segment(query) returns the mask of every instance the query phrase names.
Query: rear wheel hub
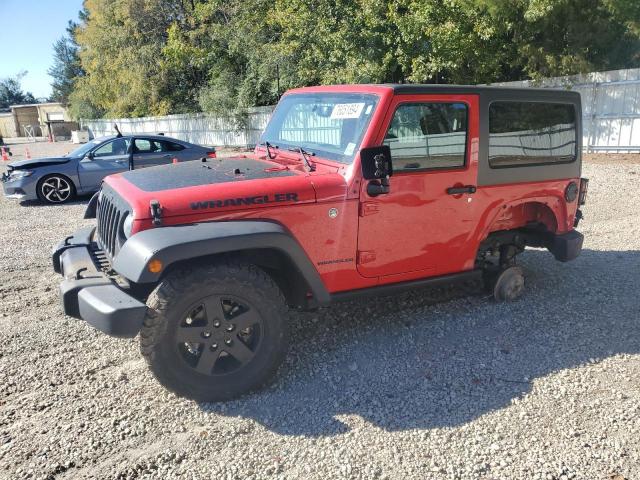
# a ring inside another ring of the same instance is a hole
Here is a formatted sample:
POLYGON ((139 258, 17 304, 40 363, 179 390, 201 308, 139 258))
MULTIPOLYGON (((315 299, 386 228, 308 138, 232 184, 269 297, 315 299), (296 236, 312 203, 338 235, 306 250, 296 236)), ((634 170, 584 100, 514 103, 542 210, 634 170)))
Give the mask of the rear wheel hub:
POLYGON ((525 283, 524 271, 519 266, 512 266, 500 272, 495 282, 493 292, 494 296, 497 301, 513 301, 520 297, 524 293, 525 283))

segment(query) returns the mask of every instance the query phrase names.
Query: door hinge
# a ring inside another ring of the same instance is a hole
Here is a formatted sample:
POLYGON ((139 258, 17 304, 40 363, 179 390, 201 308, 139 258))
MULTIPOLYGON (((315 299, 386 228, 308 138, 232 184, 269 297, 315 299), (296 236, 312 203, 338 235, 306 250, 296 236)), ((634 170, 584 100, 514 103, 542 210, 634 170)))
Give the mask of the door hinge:
POLYGON ((376 260, 376 255, 375 251, 358 251, 357 254, 357 263, 359 264, 363 264, 370 263, 376 260))
POLYGON ((359 215, 362 217, 379 213, 379 203, 375 202, 363 202, 360 204, 359 215))

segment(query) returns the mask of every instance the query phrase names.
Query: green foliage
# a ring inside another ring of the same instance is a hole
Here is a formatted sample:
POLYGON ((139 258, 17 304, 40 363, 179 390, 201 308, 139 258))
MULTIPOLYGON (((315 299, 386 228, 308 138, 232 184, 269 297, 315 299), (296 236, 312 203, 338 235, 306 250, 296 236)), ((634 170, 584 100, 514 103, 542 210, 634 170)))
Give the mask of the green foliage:
POLYGON ((168 40, 168 30, 173 22, 185 17, 190 7, 179 0, 85 0, 84 7, 87 12, 86 19, 76 31, 76 38, 81 48, 79 53, 82 66, 86 73, 77 84, 76 88, 70 99, 71 103, 89 102, 85 110, 99 112, 108 116, 129 116, 162 115, 170 113, 170 104, 161 93, 165 83, 161 74, 162 50, 168 40))
POLYGON ((12 77, 0 79, 0 108, 5 109, 12 105, 23 104, 36 103, 36 100, 31 92, 23 92, 21 85, 21 80, 27 73, 25 70, 12 77))
POLYGON ((640 5, 637 0, 254 0, 250 2, 239 0, 85 0, 84 15, 73 35, 80 47, 79 56, 84 75, 75 75, 70 100, 73 113, 82 116, 137 116, 204 111, 222 113, 241 119, 240 113, 248 106, 272 104, 289 88, 315 84, 380 82, 483 83, 570 74, 596 70, 634 67, 640 64, 640 5))
POLYGON ((640 43, 638 35, 633 33, 626 18, 611 6, 616 0, 608 3, 600 0, 520 0, 512 3, 523 16, 524 21, 519 27, 511 30, 517 53, 515 61, 522 66, 524 74, 533 79, 549 76, 565 75, 587 72, 591 70, 605 70, 637 66, 640 59, 640 43))
POLYGON ((79 47, 75 38, 75 34, 78 24, 70 20, 65 35, 53 44, 54 56, 54 64, 49 68, 48 73, 53 78, 51 101, 55 101, 64 103, 68 103, 69 97, 73 90, 75 81, 84 74, 78 53, 79 47))

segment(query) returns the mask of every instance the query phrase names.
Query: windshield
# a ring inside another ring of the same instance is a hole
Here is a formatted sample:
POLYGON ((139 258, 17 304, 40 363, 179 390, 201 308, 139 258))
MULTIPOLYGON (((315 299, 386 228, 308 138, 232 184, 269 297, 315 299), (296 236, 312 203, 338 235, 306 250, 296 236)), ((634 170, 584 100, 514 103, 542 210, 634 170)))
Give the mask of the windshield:
POLYGON ((261 138, 261 142, 268 142, 281 148, 301 147, 306 151, 316 155, 343 163, 350 163, 358 149, 378 101, 378 97, 374 95, 342 93, 311 93, 307 94, 291 94, 282 98, 272 116, 261 138))
POLYGON ((105 140, 104 138, 100 139, 96 139, 82 145, 76 149, 67 154, 67 156, 72 157, 84 157, 87 153, 105 140))

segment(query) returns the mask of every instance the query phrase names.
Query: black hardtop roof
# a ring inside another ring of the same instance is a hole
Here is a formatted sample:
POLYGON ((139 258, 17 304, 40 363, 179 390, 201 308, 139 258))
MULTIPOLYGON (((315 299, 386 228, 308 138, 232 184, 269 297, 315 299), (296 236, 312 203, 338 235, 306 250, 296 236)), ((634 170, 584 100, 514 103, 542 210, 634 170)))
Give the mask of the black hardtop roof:
POLYGON ((515 95, 532 96, 541 96, 545 97, 550 96, 562 97, 574 99, 580 95, 578 92, 565 89, 549 88, 515 87, 484 85, 458 85, 436 84, 384 84, 383 86, 393 89, 394 93, 399 95, 406 94, 428 94, 432 93, 445 94, 490 94, 490 95, 507 93, 515 95))

